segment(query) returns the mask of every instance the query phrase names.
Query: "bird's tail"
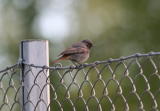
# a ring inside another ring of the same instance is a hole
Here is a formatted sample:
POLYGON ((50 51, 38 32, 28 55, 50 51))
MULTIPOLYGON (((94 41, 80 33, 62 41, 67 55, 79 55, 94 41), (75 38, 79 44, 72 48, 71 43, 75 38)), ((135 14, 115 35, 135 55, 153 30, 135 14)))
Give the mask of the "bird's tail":
POLYGON ((66 60, 66 57, 61 57, 53 61, 52 62, 51 64, 54 64, 60 62, 62 60, 66 60))

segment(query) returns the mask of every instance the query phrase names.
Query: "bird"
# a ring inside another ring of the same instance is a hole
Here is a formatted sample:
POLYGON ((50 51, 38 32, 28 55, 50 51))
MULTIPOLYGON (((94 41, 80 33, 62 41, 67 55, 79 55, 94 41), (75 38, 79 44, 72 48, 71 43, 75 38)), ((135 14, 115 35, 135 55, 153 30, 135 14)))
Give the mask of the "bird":
POLYGON ((63 60, 69 60, 74 63, 82 64, 83 62, 87 61, 88 57, 89 59, 90 54, 90 50, 93 46, 93 44, 91 40, 82 40, 82 41, 72 44, 71 47, 68 48, 62 52, 58 55, 60 57, 52 62, 54 64, 59 62, 63 60))

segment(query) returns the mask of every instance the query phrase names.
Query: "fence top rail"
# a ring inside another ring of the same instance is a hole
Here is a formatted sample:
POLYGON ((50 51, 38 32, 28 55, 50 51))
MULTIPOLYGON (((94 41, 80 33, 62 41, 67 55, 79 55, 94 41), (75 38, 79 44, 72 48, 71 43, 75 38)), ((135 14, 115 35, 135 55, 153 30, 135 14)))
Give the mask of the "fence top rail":
POLYGON ((15 64, 11 66, 9 66, 4 69, 0 70, 0 73, 2 73, 15 68, 16 67, 20 66, 16 63, 17 64, 15 64))
POLYGON ((119 62, 134 58, 146 57, 157 56, 155 55, 160 55, 160 52, 150 52, 148 53, 142 53, 144 54, 140 53, 136 53, 129 56, 122 57, 113 59, 111 58, 107 60, 101 61, 97 61, 90 63, 85 63, 80 65, 72 66, 74 65, 67 66, 63 66, 60 64, 55 65, 57 66, 49 66, 51 67, 45 66, 40 66, 32 64, 27 64, 29 63, 22 62, 22 64, 33 67, 38 68, 49 69, 54 70, 58 70, 73 69, 80 69, 84 68, 88 66, 95 66, 101 64, 107 64, 115 62, 119 62))
POLYGON ((58 70, 73 69, 81 69, 88 66, 95 66, 101 64, 105 64, 110 63, 123 61, 134 58, 146 57, 157 56, 155 55, 160 55, 160 52, 150 52, 148 53, 142 53, 144 54, 140 53, 132 54, 133 55, 123 57, 122 55, 122 57, 113 59, 111 58, 107 60, 101 61, 97 61, 90 63, 85 63, 80 65, 74 66, 73 65, 67 66, 63 66, 60 64, 55 65, 57 66, 49 66, 51 67, 46 66, 42 66, 31 64, 26 63, 21 60, 17 60, 19 61, 15 64, 5 68, 5 69, 0 70, 0 73, 7 72, 5 71, 10 70, 16 67, 22 67, 22 65, 24 65, 37 68, 49 69, 54 70, 58 70))

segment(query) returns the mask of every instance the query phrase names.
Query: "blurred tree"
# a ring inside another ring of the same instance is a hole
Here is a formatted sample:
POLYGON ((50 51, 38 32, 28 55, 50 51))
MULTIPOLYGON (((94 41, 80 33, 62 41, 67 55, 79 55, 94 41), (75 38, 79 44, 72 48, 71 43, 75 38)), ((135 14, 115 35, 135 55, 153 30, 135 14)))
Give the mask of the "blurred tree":
MULTIPOLYGON (((0 61, 0 62, 8 64, 11 62, 11 63, 15 63, 17 60, 19 56, 19 44, 21 40, 27 39, 31 39, 38 38, 34 36, 32 29, 32 25, 35 15, 36 17, 35 8, 35 2, 30 1, 26 7, 22 7, 20 6, 25 4, 16 0, 11 1, 1 1, 1 21, 2 21, 0 27, 1 25, 2 32, 0 35, 1 40, 0 42, 2 58, 4 58, 4 61, 0 61)), ((28 3, 26 2, 25 2, 26 4, 28 3)), ((4 64, 3 65, 4 67, 4 64)))
POLYGON ((79 13, 80 30, 79 39, 86 38, 92 39, 95 43, 95 47, 94 48, 92 61, 96 59, 97 60, 107 59, 109 57, 114 57, 125 56, 133 53, 140 52, 158 51, 160 50, 158 41, 160 40, 159 35, 160 37, 160 6, 159 8, 160 2, 157 0, 153 1, 149 0, 132 1, 122 0, 118 1, 106 0, 90 0, 86 1, 82 1, 85 3, 81 3, 77 10, 79 13))

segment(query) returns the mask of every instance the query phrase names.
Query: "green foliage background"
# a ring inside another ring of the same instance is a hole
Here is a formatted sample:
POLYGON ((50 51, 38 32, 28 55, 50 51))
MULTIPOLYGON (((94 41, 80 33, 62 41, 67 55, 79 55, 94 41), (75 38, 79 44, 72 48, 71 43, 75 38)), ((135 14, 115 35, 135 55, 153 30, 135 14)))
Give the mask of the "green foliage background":
MULTIPOLYGON (((75 14, 68 16, 74 21, 70 23, 70 27, 71 31, 70 34, 60 41, 56 41, 56 36, 53 36, 53 38, 49 38, 50 44, 50 60, 54 60, 58 54, 60 52, 66 47, 70 46, 71 43, 84 39, 89 39, 93 41, 95 45, 91 52, 91 58, 86 62, 90 62, 104 60, 110 58, 116 58, 122 56, 126 56, 138 52, 143 53, 153 51, 160 51, 160 1, 158 0, 74 0, 71 5, 75 14), (73 19, 72 16, 76 17, 73 19)), ((33 27, 37 17, 39 16, 39 14, 45 7, 36 7, 40 3, 46 3, 46 7, 50 2, 50 0, 47 0, 44 2, 44 0, 27 0, 29 1, 21 0, 4 0, 0 0, 0 63, 0 69, 5 67, 6 65, 13 64, 16 62, 19 56, 19 44, 21 40, 28 39, 49 39, 46 36, 36 33, 38 29, 34 28, 33 27), (19 4, 17 5, 17 1, 19 4)))

